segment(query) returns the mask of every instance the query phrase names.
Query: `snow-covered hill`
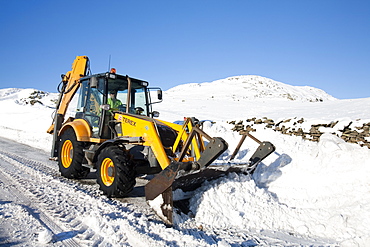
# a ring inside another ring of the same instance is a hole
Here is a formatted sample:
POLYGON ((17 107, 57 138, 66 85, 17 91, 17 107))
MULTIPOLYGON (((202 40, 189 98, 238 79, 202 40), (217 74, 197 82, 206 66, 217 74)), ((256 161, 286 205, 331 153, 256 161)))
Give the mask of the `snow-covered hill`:
POLYGON ((254 99, 283 99, 291 101, 314 102, 319 102, 331 100, 335 100, 336 99, 322 90, 313 87, 305 86, 293 86, 272 80, 264 77, 252 75, 247 75, 245 76, 236 76, 211 82, 186 84, 177 86, 167 91, 167 93, 173 97, 178 97, 183 98, 187 97, 194 98, 222 100, 226 99, 234 101, 238 101, 254 99))
POLYGON ((28 89, 10 88, 6 88, 8 89, 4 89, 0 90, 0 101, 9 100, 11 100, 20 105, 26 105, 28 104, 33 105, 37 104, 46 106, 47 107, 55 107, 55 104, 57 100, 58 94, 54 93, 50 93, 34 89, 28 89))
POLYGON ((232 77, 212 82, 183 84, 170 89, 164 92, 164 103, 155 105, 155 109, 161 113, 161 117, 173 121, 180 120, 184 117, 191 116, 196 116, 201 119, 224 120, 236 120, 240 117, 244 120, 247 118, 271 118, 278 122, 284 119, 291 118, 298 118, 315 119, 319 121, 333 121, 337 119, 365 119, 369 117, 368 112, 363 110, 365 105, 370 101, 370 98, 364 99, 357 99, 339 100, 319 89, 306 86, 292 86, 266 78, 258 76, 249 76, 244 76, 232 77))
MULTIPOLYGON (((57 219, 67 214, 72 222, 63 224, 65 232, 69 232, 77 243, 110 246, 160 246, 164 244, 171 246, 285 246, 370 246, 370 158, 370 148, 346 142, 340 137, 342 126, 350 126, 361 132, 369 131, 366 124, 370 122, 370 98, 351 100, 338 100, 317 89, 302 87, 293 87, 253 76, 242 76, 209 83, 181 85, 164 92, 164 102, 152 106, 161 112, 160 118, 169 121, 181 120, 185 116, 194 116, 200 119, 210 119, 217 123, 206 122, 204 129, 209 135, 222 137, 229 143, 229 148, 215 163, 226 163, 240 139, 239 133, 233 130, 236 122, 241 122, 244 128, 252 123, 251 119, 273 119, 280 129, 284 119, 286 128, 300 128, 309 132, 309 126, 316 125, 322 133, 317 142, 304 139, 300 136, 283 134, 264 124, 253 122, 254 136, 263 141, 270 141, 277 147, 276 151, 260 164, 252 178, 235 174, 206 184, 197 190, 191 202, 194 218, 179 214, 175 228, 166 229, 162 223, 133 204, 129 205, 116 201, 110 204, 108 199, 95 199, 91 194, 99 194, 92 185, 74 185, 72 180, 67 186, 64 179, 49 173, 41 174, 31 168, 42 162, 28 153, 25 165, 28 176, 34 176, 44 184, 67 207, 70 195, 63 185, 78 191, 71 202, 74 206, 66 209, 53 204, 53 210, 43 204, 36 204, 46 214, 57 219), (326 124, 324 127, 316 124, 326 124)), ((38 99, 41 103, 28 103, 38 90, 2 89, 0 93, 0 136, 9 138, 49 152, 52 137, 44 132, 51 125, 52 103, 57 95, 47 94, 38 99)), ((52 237, 43 237, 42 226, 35 227, 32 214, 18 206, 23 204, 9 195, 5 199, 1 197, 0 193, 0 223, 12 224, 20 229, 17 235, 4 234, 15 241, 27 246, 37 245, 44 241, 52 241, 52 237), (34 237, 28 240, 22 236, 39 236, 39 240, 34 237), (15 215, 22 210, 22 217, 15 215), (27 217, 27 221, 20 220, 27 217)), ((247 138, 234 162, 246 162, 257 147, 255 142, 247 138)), ((21 155, 8 152, 0 153, 0 167, 21 167, 24 159, 18 158, 9 165, 5 165, 11 158, 21 155)), ((12 191, 13 185, 9 186, 0 178, 0 189, 12 191)), ((15 173, 22 174, 22 168, 16 168, 15 173)), ((0 230, 0 245, 3 240, 0 230)))

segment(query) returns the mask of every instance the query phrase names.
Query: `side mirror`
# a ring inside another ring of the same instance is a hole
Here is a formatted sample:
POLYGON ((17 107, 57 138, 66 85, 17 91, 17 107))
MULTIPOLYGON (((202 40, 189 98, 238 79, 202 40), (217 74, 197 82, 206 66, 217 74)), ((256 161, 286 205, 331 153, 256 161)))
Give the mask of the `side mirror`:
POLYGON ((162 100, 163 99, 162 90, 157 90, 157 94, 158 100, 162 100))
POLYGON ((154 88, 147 88, 148 97, 149 101, 148 103, 150 104, 154 104, 162 102, 163 98, 163 93, 161 89, 162 88, 156 87, 154 88))
POLYGON ((98 88, 98 79, 95 77, 91 77, 90 80, 90 87, 93 88, 98 88))
POLYGON ((159 117, 160 113, 157 111, 153 111, 152 113, 152 117, 159 117))

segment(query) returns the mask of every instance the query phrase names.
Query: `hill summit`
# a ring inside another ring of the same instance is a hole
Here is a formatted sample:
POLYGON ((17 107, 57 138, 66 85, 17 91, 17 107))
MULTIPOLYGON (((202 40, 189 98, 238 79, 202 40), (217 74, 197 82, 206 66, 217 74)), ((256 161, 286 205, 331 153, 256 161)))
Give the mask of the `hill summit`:
POLYGON ((337 99, 320 89, 308 86, 294 86, 272 80, 261 76, 251 75, 245 75, 241 76, 236 76, 211 82, 183 84, 170 89, 166 93, 176 97, 176 95, 182 96, 187 95, 192 98, 197 98, 201 97, 205 99, 211 99, 230 98, 235 101, 259 99, 279 99, 295 101, 312 102, 319 102, 331 100, 337 99))

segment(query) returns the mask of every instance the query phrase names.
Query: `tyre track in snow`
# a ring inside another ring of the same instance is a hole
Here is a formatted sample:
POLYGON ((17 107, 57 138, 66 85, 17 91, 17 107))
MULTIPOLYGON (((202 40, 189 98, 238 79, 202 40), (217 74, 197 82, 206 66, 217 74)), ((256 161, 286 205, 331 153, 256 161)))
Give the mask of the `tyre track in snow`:
MULTIPOLYGON (((99 235, 100 229, 91 227, 89 223, 101 224, 100 220, 94 220, 94 209, 89 208, 89 204, 91 200, 95 200, 99 192, 95 191, 90 185, 86 185, 78 181, 65 178, 60 176, 58 169, 54 162, 49 162, 49 164, 24 157, 11 152, 4 151, 0 151, 0 161, 2 161, 2 173, 6 174, 7 180, 3 174, 4 181, 15 195, 19 195, 22 201, 26 201, 26 205, 42 205, 40 208, 44 209, 50 217, 45 217, 46 221, 40 223, 51 230, 55 228, 54 234, 59 235, 63 238, 71 237, 70 235, 76 236, 83 245, 111 245, 110 240, 99 235), (75 217, 80 214, 90 214, 87 223, 80 218, 75 217), (81 198, 87 197, 90 201, 84 206, 81 198), (67 194, 69 190, 71 198, 67 198, 63 193, 67 194), (63 228, 66 229, 63 233, 58 230, 63 228), (59 191, 61 186, 65 187, 63 191, 59 191), (46 222, 53 222, 50 227, 46 222), (13 188, 22 188, 22 190, 15 189, 13 188), (8 162, 8 166, 4 165, 8 162)), ((109 204, 114 206, 115 202, 105 198, 109 204)), ((131 242, 138 242, 134 237, 131 242)), ((122 211, 129 211, 123 207, 122 211)), ((128 244, 121 243, 120 245, 124 246, 128 244)), ((35 211, 36 206, 30 210, 35 211)), ((40 211, 41 210, 37 210, 37 215, 40 211)), ((35 213, 30 215, 37 216, 35 213)), ((104 201, 104 197, 100 198, 104 201)))
POLYGON ((75 190, 84 190, 84 185, 81 185, 82 189, 72 181, 59 176, 58 169, 50 163, 45 163, 23 157, 14 153, 5 151, 0 151, 0 159, 2 164, 1 169, 0 179, 16 197, 21 204, 26 206, 25 209, 47 229, 51 231, 54 235, 54 242, 62 241, 63 245, 68 246, 80 246, 72 237, 79 235, 78 237, 84 239, 84 244, 88 244, 92 240, 95 244, 101 242, 102 237, 98 234, 90 231, 88 227, 84 226, 81 221, 74 219, 76 212, 70 211, 70 207, 64 207, 65 203, 60 204, 50 200, 51 196, 47 196, 47 192, 56 188, 48 185, 55 183, 58 179, 61 183, 66 182, 66 187, 71 187, 75 190))
MULTIPOLYGON (((47 229, 53 233, 54 237, 53 241, 57 242, 61 241, 65 246, 80 246, 77 242, 70 237, 77 234, 77 231, 71 230, 62 223, 58 222, 57 218, 59 217, 48 216, 48 212, 44 212, 43 209, 47 211, 56 207, 50 207, 47 200, 37 194, 37 187, 27 186, 40 179, 44 176, 49 176, 57 173, 57 169, 34 160, 22 157, 16 154, 4 151, 0 151, 0 159, 4 161, 2 167, 3 168, 0 172, 0 180, 7 184, 8 189, 13 193, 21 204, 26 206, 25 209, 47 229), (22 175, 26 174, 26 177, 21 177, 17 171, 18 170, 22 170, 22 175), (4 163, 4 162, 12 166, 8 168, 4 163), (38 206, 43 204, 43 207, 38 206)), ((65 217, 68 215, 62 215, 65 217)))
MULTIPOLYGON (((36 205, 23 194, 20 190, 16 189, 16 185, 5 173, 0 170, 0 181, 1 181, 9 186, 8 188, 11 193, 16 196, 19 202, 21 203, 31 216, 32 216, 37 220, 46 228, 53 233, 54 236, 61 236, 63 232, 64 232, 62 228, 42 211, 38 210, 36 205)), ((76 247, 81 246, 72 239, 61 239, 55 238, 54 241, 58 242, 58 240, 62 242, 64 246, 76 247)), ((1 156, 0 154, 0 158, 2 158, 1 156)))

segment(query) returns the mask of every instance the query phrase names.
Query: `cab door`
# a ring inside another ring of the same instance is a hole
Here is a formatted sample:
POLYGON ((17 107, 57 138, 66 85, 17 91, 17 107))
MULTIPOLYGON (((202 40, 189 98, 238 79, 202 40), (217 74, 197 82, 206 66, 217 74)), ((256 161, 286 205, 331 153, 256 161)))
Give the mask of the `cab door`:
POLYGON ((102 114, 102 110, 99 106, 103 104, 104 81, 103 77, 99 79, 98 87, 94 88, 90 87, 90 81, 91 80, 87 79, 81 82, 82 83, 80 92, 79 99, 76 111, 76 118, 81 118, 86 120, 90 124, 93 135, 92 137, 99 138, 99 129, 102 114))

